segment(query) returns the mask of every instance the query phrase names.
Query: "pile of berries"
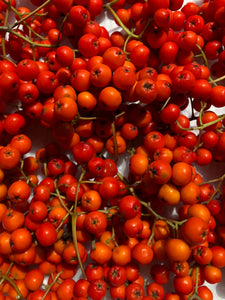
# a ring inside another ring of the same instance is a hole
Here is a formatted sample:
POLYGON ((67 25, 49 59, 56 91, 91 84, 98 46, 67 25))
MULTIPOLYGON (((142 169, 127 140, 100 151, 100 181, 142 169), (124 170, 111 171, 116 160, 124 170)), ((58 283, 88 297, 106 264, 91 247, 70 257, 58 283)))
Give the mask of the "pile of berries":
POLYGON ((212 300, 214 295, 208 286, 221 283, 225 259, 225 87, 225 0, 209 0, 200 4, 179 0, 110 0, 32 0, 25 6, 20 6, 16 0, 0 0, 0 300, 83 300, 87 299, 140 300, 212 300), (219 168, 223 172, 216 178, 211 178, 211 172, 204 177, 205 169, 219 168), (115 30, 102 25, 101 18, 114 24, 115 30), (50 139, 44 144, 39 143, 46 135, 50 139))

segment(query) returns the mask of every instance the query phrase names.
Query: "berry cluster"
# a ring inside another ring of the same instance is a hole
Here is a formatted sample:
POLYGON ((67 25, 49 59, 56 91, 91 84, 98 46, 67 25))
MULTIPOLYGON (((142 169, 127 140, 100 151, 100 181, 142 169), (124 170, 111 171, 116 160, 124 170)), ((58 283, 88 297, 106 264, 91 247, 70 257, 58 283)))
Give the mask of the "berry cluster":
POLYGON ((99 300, 104 298, 116 300, 212 300, 214 295, 207 285, 220 283, 225 262, 225 172, 217 178, 205 179, 198 169, 213 166, 225 166, 225 85, 225 0, 204 1, 201 5, 181 0, 150 0, 137 2, 132 0, 31 0, 28 6, 18 6, 15 0, 0 0, 0 210, 0 300, 99 300), (102 18, 110 18, 119 29, 111 31, 100 22, 102 18), (46 133, 52 139, 43 145, 36 144, 46 133), (125 164, 125 172, 120 172, 121 164, 125 164), (148 268, 147 278, 142 272, 148 268))

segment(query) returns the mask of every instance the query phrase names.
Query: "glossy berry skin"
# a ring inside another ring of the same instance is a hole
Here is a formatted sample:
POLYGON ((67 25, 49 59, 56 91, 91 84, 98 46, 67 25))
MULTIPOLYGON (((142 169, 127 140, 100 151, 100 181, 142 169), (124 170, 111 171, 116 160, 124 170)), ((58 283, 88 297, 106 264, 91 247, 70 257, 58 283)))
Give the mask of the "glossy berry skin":
POLYGON ((42 246, 47 247, 48 247, 54 244, 57 238, 57 235, 55 227, 50 223, 48 222, 44 222, 46 223, 43 223, 36 229, 35 234, 38 241, 42 246))
POLYGON ((130 195, 131 196, 126 196, 121 199, 119 205, 120 214, 126 219, 129 219, 134 217, 138 215, 141 209, 141 205, 139 200, 135 197, 130 195))
POLYGON ((90 233, 94 234, 101 233, 105 231, 107 226, 107 220, 105 214, 99 211, 91 211, 93 212, 89 212, 86 217, 84 223, 85 229, 90 233))
POLYGON ((26 124, 26 121, 24 117, 20 114, 16 113, 11 113, 13 114, 9 114, 5 119, 3 123, 4 130, 9 133, 9 134, 14 135, 18 134, 23 128, 26 124))
POLYGON ((115 265, 109 269, 107 276, 110 283, 110 285, 115 286, 120 286, 125 283, 127 277, 126 275, 126 271, 124 267, 115 265))
POLYGON ((144 145, 148 151, 153 152, 160 148, 163 148, 165 144, 165 140, 163 134, 157 131, 152 131, 146 135, 144 139, 144 145))
POLYGON ((80 164, 82 163, 86 163, 94 156, 95 152, 93 145, 88 143, 82 142, 80 142, 74 146, 72 150, 75 161, 80 164))
POLYGON ((90 20, 90 15, 88 11, 84 6, 80 5, 76 5, 72 7, 69 12, 69 16, 71 21, 74 26, 83 27, 84 27, 89 20, 90 20))
POLYGON ((100 49, 100 45, 99 44, 98 39, 95 35, 91 33, 86 33, 88 34, 84 34, 80 39, 78 43, 78 48, 80 52, 81 52, 84 57, 89 58, 93 56, 98 55, 100 49))
POLYGON ((88 288, 88 294, 91 299, 96 300, 102 299, 105 295, 106 293, 106 289, 107 289, 105 281, 101 279, 99 279, 92 282, 91 283, 88 288))
POLYGON ((180 114, 180 107, 175 104, 170 104, 164 108, 161 112, 160 114, 160 118, 164 123, 169 124, 170 124, 176 121, 178 118, 180 114))
POLYGON ((184 239, 191 245, 198 245, 204 243, 207 239, 208 234, 209 230, 208 225, 205 221, 198 217, 192 217, 188 219, 188 220, 184 225, 182 229, 183 235, 184 235, 184 239))
POLYGON ((150 177, 154 182, 159 184, 163 184, 167 183, 170 179, 172 175, 172 170, 170 165, 168 162, 158 159, 160 160, 153 161, 149 166, 149 175, 150 177))
POLYGON ((20 152, 14 147, 9 145, 10 146, 2 147, 0 150, 0 168, 4 170, 9 170, 15 168, 18 164, 20 162, 21 156, 20 152))

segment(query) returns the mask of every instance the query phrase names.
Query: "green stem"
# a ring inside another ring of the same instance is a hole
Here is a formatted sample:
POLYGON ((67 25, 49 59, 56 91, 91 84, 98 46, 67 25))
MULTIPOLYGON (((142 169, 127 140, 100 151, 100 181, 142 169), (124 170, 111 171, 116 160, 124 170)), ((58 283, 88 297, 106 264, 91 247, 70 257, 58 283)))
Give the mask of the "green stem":
POLYGON ((62 196, 61 196, 57 187, 56 181, 54 181, 55 188, 56 192, 56 196, 57 196, 62 206, 67 212, 68 214, 72 215, 72 213, 71 212, 65 204, 62 198, 62 196))
POLYGON ((105 214, 108 216, 110 214, 115 214, 117 213, 112 213, 108 210, 110 209, 111 209, 111 207, 107 210, 105 209, 100 210, 102 209, 100 209, 97 211, 105 214))
POLYGON ((116 119, 124 115, 125 113, 125 111, 122 111, 122 112, 116 115, 115 114, 115 119, 116 119))
MULTIPOLYGON (((91 120, 104 119, 106 118, 100 115, 100 114, 98 115, 89 117, 83 116, 80 115, 78 111, 76 118, 71 122, 74 124, 76 124, 77 120, 91 120)), ((120 117, 126 113, 123 111, 114 116, 115 119, 120 117)), ((112 116, 111 114, 109 115, 105 115, 109 118, 113 117, 112 116)))
POLYGON ((1 49, 2 47, 3 56, 4 60, 7 60, 7 57, 5 43, 5 38, 6 37, 2 36, 1 49))
POLYGON ((218 86, 217 85, 215 81, 210 75, 209 77, 210 83, 214 85, 214 86, 218 86))
POLYGON ((190 297, 189 295, 188 300, 201 300, 203 299, 199 297, 198 292, 198 279, 199 271, 199 267, 196 267, 196 279, 194 292, 190 297))
POLYGON ((196 267, 196 278, 195 289, 195 293, 198 293, 198 279, 199 271, 199 267, 196 267))
POLYGON ((214 192, 211 196, 207 201, 206 203, 209 203, 216 195, 220 190, 222 184, 225 178, 225 174, 221 176, 219 180, 219 182, 214 192))
POLYGON ((199 50, 204 61, 205 66, 208 68, 208 61, 206 56, 204 52, 201 47, 197 44, 196 45, 196 46, 199 50))
POLYGON ((19 170, 22 175, 22 178, 26 180, 26 181, 31 187, 35 187, 36 185, 34 183, 30 182, 29 176, 28 178, 27 176, 23 170, 24 162, 24 160, 21 161, 20 169, 19 170))
POLYGON ((11 1, 11 0, 7 2, 9 3, 5 2, 6 5, 7 3, 7 9, 5 15, 4 25, 7 25, 9 16, 9 11, 11 8, 11 1))
POLYGON ((8 280, 5 278, 9 273, 11 268, 14 263, 12 262, 11 262, 8 268, 4 274, 1 273, 0 278, 0 287, 2 285, 5 280, 8 280))
POLYGON ((79 116, 78 119, 81 120, 95 120, 98 118, 96 117, 85 117, 79 116))
POLYGON ((209 83, 214 83, 222 80, 225 79, 225 75, 212 81, 209 81, 209 83))
MULTIPOLYGON (((62 33, 64 25, 69 16, 69 11, 64 17, 60 26, 59 31, 59 32, 56 44, 58 47, 59 43, 60 33, 62 33)), ((75 55, 75 52, 74 53, 75 55)))
POLYGON ((154 221, 151 231, 152 231, 147 243, 148 245, 152 244, 150 243, 153 242, 154 240, 154 232, 156 224, 157 219, 154 219, 154 221))
POLYGON ((86 184, 84 183, 91 184, 98 184, 100 185, 104 182, 100 181, 95 181, 87 180, 83 180, 82 179, 81 184, 86 184))
POLYGON ((194 294, 188 297, 188 300, 204 300, 198 296, 199 295, 194 292, 194 294))
POLYGON ((199 122, 201 127, 203 125, 202 120, 202 115, 204 110, 207 105, 205 102, 204 104, 201 100, 201 108, 199 114, 199 122))
POLYGON ((83 275, 84 279, 86 279, 87 278, 84 270, 82 262, 80 256, 78 246, 77 236, 76 229, 77 215, 78 217, 77 212, 78 196, 79 190, 81 183, 86 171, 83 168, 78 182, 75 198, 75 202, 74 209, 72 216, 72 234, 74 246, 76 251, 77 259, 83 275))
POLYGON ((17 32, 13 30, 9 30, 8 27, 4 26, 0 26, 0 31, 8 32, 16 36, 30 45, 39 47, 50 48, 55 48, 56 46, 57 45, 47 44, 43 44, 31 41, 31 40, 25 37, 17 32))
POLYGON ((46 1, 42 4, 39 6, 34 10, 27 15, 23 18, 14 23, 11 27, 12 28, 14 28, 19 25, 32 16, 47 5, 52 2, 52 0, 48 0, 46 1))
POLYGON ((199 185, 208 184, 214 183, 220 181, 224 180, 225 178, 225 174, 223 174, 223 175, 218 178, 217 178, 210 180, 209 180, 205 182, 199 183, 199 185))
POLYGON ((49 176, 46 174, 48 174, 47 169, 47 165, 46 160, 43 164, 44 173, 45 177, 49 176))
POLYGON ((138 36, 138 39, 141 39, 142 37, 149 25, 152 21, 153 20, 155 19, 151 18, 148 18, 146 25, 145 25, 143 30, 142 31, 138 36))
POLYGON ((177 122, 177 126, 183 130, 185 131, 198 130, 202 130, 223 120, 224 118, 225 120, 225 115, 223 115, 217 119, 207 123, 205 123, 200 126, 191 127, 187 128, 182 127, 179 123, 180 122, 177 122))
POLYGON ((153 18, 148 18, 148 19, 144 28, 140 34, 138 35, 135 34, 126 27, 122 22, 116 13, 111 6, 119 1, 120 0, 114 0, 114 1, 106 3, 103 7, 109 10, 112 14, 122 29, 127 33, 129 37, 132 37, 137 39, 141 39, 145 31, 149 25, 153 18))
MULTIPOLYGON (((201 47, 200 47, 197 43, 196 46, 199 50, 204 61, 204 63, 207 68, 209 67, 207 58, 204 52, 201 47)), ((210 83, 211 83, 215 86, 217 86, 216 82, 215 82, 211 76, 209 76, 210 83)))
POLYGON ((196 152, 199 148, 203 146, 203 143, 200 143, 201 135, 202 134, 199 134, 198 139, 197 145, 194 147, 193 152, 196 152))
MULTIPOLYGON (((63 218, 60 223, 56 229, 57 233, 59 229, 60 229, 67 217, 69 217, 72 213, 67 213, 63 218)), ((71 205, 70 212, 72 212, 72 211, 74 207, 72 206, 71 205)))
MULTIPOLYGON (((113 1, 106 3, 111 6, 112 5, 116 4, 119 0, 113 0, 113 1)), ((104 6, 105 8, 105 5, 104 6)))
POLYGON ((166 107, 169 102, 171 98, 170 96, 165 102, 162 107, 160 111, 161 111, 166 107))
MULTIPOLYGON (((115 238, 115 230, 113 226, 112 228, 112 235, 110 239, 108 240, 113 240, 114 243, 117 248, 119 246, 115 238)), ((106 244, 108 242, 107 240, 106 244)))
POLYGON ((52 287, 57 281, 63 271, 60 271, 54 278, 52 282, 50 283, 52 284, 49 284, 44 294, 41 299, 42 300, 44 300, 47 295, 50 291, 52 287))
POLYGON ((31 32, 37 37, 40 39, 47 39, 45 38, 44 37, 40 35, 31 28, 25 21, 25 16, 23 19, 22 16, 23 14, 18 13, 18 11, 13 7, 12 6, 12 11, 17 15, 24 24, 25 25, 26 25, 29 30, 29 32, 31 32))
POLYGON ((139 199, 139 200, 141 204, 142 205, 147 208, 156 219, 165 221, 168 225, 175 229, 176 229, 177 226, 181 226, 187 221, 186 219, 181 221, 173 220, 174 219, 169 219, 160 215, 154 211, 151 207, 150 201, 149 203, 144 202, 139 199))
POLYGON ((5 274, 1 277, 5 279, 4 280, 8 281, 16 291, 18 296, 17 297, 18 300, 26 300, 23 296, 21 292, 14 281, 9 277, 7 276, 9 275, 5 274))
POLYGON ((139 35, 134 34, 134 33, 127 28, 122 22, 118 16, 115 11, 114 11, 109 3, 107 3, 103 6, 106 8, 110 11, 113 16, 118 23, 121 28, 130 36, 136 39, 139 39, 140 38, 139 35))
POLYGON ((126 185, 131 194, 139 200, 142 206, 146 207, 150 212, 156 219, 165 221, 165 222, 173 228, 174 228, 175 230, 176 226, 181 226, 187 221, 186 219, 181 221, 173 220, 174 219, 169 219, 160 215, 154 211, 151 207, 151 205, 149 201, 148 203, 143 201, 138 197, 134 191, 133 187, 129 187, 129 185, 126 179, 119 173, 117 173, 117 175, 121 181, 123 181, 126 185))
POLYGON ((131 37, 132 36, 128 35, 125 40, 123 48, 124 53, 127 55, 131 54, 130 53, 126 51, 126 48, 128 43, 131 38, 131 37))

